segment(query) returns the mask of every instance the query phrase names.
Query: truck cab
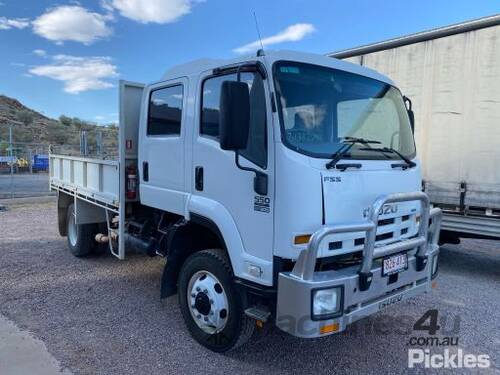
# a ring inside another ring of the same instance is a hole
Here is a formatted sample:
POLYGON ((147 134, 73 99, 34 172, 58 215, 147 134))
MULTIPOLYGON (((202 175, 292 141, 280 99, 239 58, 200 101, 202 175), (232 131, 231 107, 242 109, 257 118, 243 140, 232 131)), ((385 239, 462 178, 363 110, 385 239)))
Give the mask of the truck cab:
MULTIPOLYGON (((258 55, 229 61, 200 60, 173 68, 159 81, 148 85, 122 82, 120 97, 120 161, 114 166, 120 170, 118 198, 98 208, 107 231, 100 237, 120 259, 131 248, 141 249, 148 254, 165 256, 167 260, 162 279, 162 298, 178 293, 180 307, 188 329, 197 341, 215 351, 225 351, 240 345, 250 336, 255 324, 271 323, 293 335, 306 338, 318 337, 342 331, 348 324, 399 301, 429 291, 437 272, 440 210, 430 208, 429 199, 421 190, 421 174, 413 137, 413 115, 402 94, 388 78, 372 70, 324 56, 287 51, 267 52, 259 51, 258 55)), ((75 225, 79 222, 66 220, 60 227, 75 225)), ((58 190, 57 182, 51 175, 51 185, 58 190)), ((68 198, 59 207, 69 207, 68 198)))

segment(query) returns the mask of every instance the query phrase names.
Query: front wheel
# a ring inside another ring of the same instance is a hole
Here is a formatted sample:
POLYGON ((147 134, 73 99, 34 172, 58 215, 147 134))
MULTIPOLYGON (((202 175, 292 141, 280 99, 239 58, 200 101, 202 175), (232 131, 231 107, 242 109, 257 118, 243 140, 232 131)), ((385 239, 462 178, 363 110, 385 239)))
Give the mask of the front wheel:
POLYGON ((244 314, 240 295, 236 292, 233 281, 233 274, 228 260, 224 251, 216 249, 217 250, 205 250, 192 254, 184 263, 179 276, 179 304, 184 321, 192 336, 202 345, 215 352, 225 352, 244 344, 252 335, 254 328, 254 322, 244 314))

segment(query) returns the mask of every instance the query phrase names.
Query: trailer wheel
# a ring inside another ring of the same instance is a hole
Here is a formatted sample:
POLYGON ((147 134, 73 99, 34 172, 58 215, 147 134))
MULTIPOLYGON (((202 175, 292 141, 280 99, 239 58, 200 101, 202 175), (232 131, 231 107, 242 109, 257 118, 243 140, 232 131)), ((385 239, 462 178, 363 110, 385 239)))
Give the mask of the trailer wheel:
POLYGON ((244 314, 241 297, 236 291, 233 281, 233 274, 227 257, 222 250, 216 249, 214 250, 204 250, 193 254, 184 262, 179 275, 179 303, 182 315, 186 325, 192 336, 202 345, 215 352, 225 352, 242 345, 251 338, 255 326, 254 321, 244 314))
POLYGON ((77 257, 84 257, 88 255, 93 251, 95 243, 94 239, 95 225, 93 224, 75 224, 74 204, 69 204, 67 212, 67 238, 68 246, 72 254, 77 257))

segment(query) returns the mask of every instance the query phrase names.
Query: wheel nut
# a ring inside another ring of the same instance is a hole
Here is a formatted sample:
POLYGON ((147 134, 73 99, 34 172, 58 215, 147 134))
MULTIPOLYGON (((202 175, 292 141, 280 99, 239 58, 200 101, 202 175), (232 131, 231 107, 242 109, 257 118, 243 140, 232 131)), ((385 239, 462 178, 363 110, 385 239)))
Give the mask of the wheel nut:
POLYGON ((195 292, 194 294, 193 292, 191 295, 192 298, 195 298, 196 296, 195 292))
POLYGON ((203 292, 206 294, 208 294, 208 290, 206 289, 205 288, 203 292))
POLYGON ((209 302, 211 303, 209 304, 214 304, 214 300, 212 299, 211 298, 209 302))
POLYGON ((199 313, 197 316, 198 319, 201 319, 201 315, 199 313))
POLYGON ((207 321, 208 321, 208 317, 204 317, 204 320, 207 321))
POLYGON ((196 291, 198 292, 202 289, 200 287, 196 287, 196 291))

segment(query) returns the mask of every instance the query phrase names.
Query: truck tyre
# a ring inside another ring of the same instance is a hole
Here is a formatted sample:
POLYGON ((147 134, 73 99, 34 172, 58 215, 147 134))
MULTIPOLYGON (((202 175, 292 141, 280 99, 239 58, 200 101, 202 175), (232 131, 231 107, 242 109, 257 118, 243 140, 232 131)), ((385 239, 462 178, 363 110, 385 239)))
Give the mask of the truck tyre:
POLYGON ((95 243, 94 239, 95 225, 93 224, 75 224, 74 204, 69 204, 67 212, 67 238, 68 246, 72 254, 77 257, 84 257, 89 255, 93 251, 95 243))
POLYGON ((186 325, 192 336, 202 345, 215 352, 225 352, 242 345, 249 340, 253 333, 255 325, 253 320, 246 316, 243 310, 241 295, 237 293, 233 281, 233 274, 230 264, 224 251, 217 249, 198 251, 188 257, 181 269, 179 276, 179 290, 178 295, 181 312, 186 325))

